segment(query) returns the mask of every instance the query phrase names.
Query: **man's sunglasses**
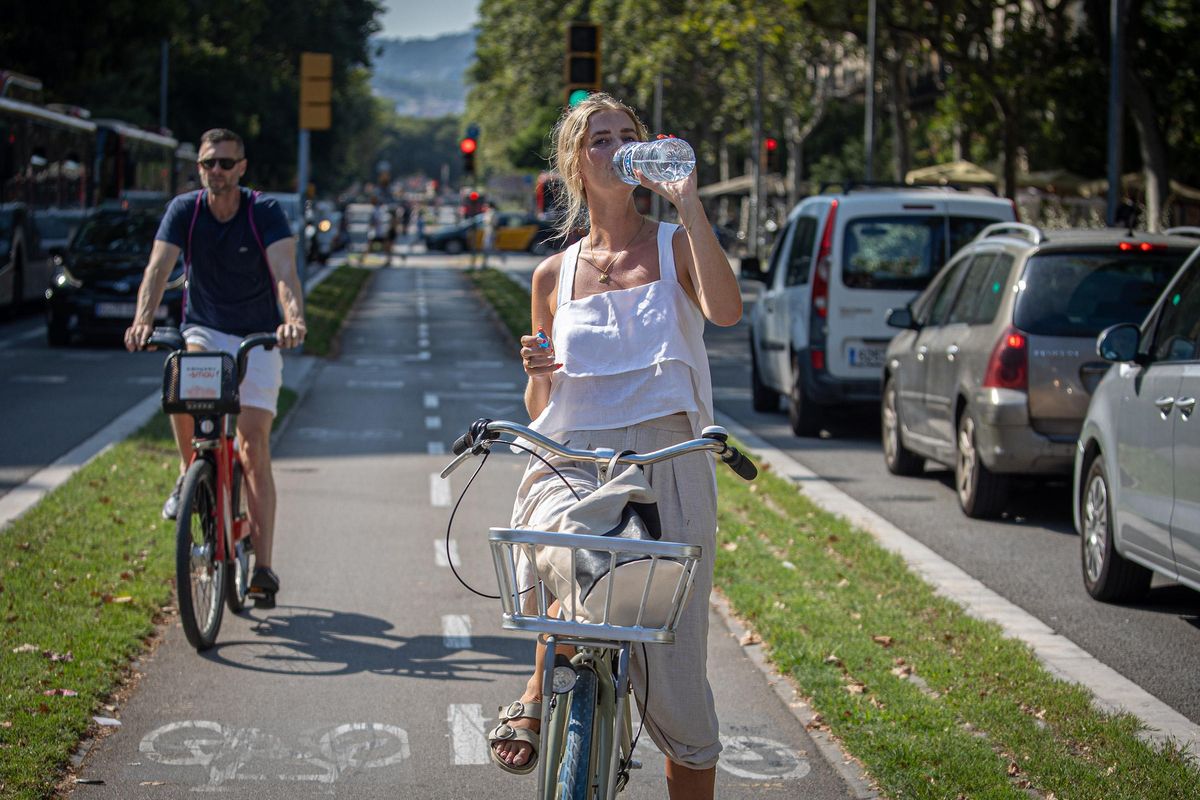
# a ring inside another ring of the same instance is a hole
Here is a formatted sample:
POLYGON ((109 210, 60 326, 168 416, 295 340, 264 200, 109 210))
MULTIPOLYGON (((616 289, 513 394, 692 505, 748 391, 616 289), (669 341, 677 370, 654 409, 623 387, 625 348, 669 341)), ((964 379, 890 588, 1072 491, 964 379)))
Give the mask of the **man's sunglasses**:
POLYGON ((196 161, 199 166, 207 170, 212 170, 215 166, 219 165, 222 169, 227 171, 232 169, 235 165, 244 160, 244 158, 209 158, 196 161))

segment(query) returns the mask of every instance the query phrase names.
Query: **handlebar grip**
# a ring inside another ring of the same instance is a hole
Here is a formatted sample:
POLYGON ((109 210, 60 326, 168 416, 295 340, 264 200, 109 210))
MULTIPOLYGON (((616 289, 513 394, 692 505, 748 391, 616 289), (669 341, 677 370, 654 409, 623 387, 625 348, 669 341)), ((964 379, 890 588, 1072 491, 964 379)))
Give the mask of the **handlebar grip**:
POLYGON ((473 438, 470 432, 468 432, 458 437, 454 442, 452 446, 452 451, 455 456, 460 455, 471 447, 473 443, 473 438))
POLYGON ((178 328, 170 327, 156 327, 146 342, 146 347, 156 349, 159 347, 164 347, 173 351, 182 350, 186 347, 184 337, 178 328))
POLYGON ((758 472, 757 468, 753 462, 734 447, 730 446, 726 452, 721 456, 722 460, 740 477, 747 481, 752 481, 757 477, 758 472))

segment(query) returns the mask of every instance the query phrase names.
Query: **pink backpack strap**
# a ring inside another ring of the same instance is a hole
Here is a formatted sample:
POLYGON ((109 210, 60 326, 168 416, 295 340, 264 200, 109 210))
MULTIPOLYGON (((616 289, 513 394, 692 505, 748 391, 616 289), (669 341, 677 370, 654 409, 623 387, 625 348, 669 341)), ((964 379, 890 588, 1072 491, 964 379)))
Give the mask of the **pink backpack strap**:
POLYGON ((269 259, 256 225, 254 211, 254 207, 258 198, 262 193, 256 190, 251 193, 251 200, 248 211, 250 228, 262 255, 269 275, 274 289, 275 279, 270 266, 269 259))
POLYGON ((185 259, 185 270, 190 269, 191 257, 191 247, 192 239, 201 205, 204 192, 202 189, 197 195, 192 216, 189 227, 186 244, 185 259))

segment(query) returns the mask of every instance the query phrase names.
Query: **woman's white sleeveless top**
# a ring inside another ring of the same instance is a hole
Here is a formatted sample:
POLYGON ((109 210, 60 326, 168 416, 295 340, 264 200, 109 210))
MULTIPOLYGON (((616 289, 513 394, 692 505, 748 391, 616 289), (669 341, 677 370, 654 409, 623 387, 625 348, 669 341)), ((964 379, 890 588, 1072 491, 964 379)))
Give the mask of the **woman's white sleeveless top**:
POLYGON ((557 359, 563 366, 553 373, 549 403, 530 427, 555 439, 568 431, 618 428, 680 412, 688 413, 695 433, 713 423, 711 376, 703 339, 704 315, 678 281, 671 240, 678 226, 664 223, 658 229, 659 281, 572 300, 575 275, 582 241, 565 251, 558 281, 557 307, 553 327, 553 342, 557 359))

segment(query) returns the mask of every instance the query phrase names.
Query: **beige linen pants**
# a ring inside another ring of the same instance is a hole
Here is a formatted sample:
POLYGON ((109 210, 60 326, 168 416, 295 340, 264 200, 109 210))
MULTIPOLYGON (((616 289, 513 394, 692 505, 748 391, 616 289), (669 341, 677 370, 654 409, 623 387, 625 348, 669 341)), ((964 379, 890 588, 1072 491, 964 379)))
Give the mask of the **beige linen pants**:
MULTIPOLYGON (((715 765, 721 750, 718 723, 706 670, 709 599, 712 587, 716 526, 716 491, 714 461, 709 453, 695 453, 645 467, 648 481, 657 494, 664 540, 701 545, 703 553, 690 598, 678 624, 675 645, 645 645, 632 646, 631 675, 635 695, 647 732, 668 759, 692 769, 706 769, 715 765)), ((677 414, 617 429, 567 432, 562 438, 572 447, 592 449, 603 447, 647 453, 694 437, 687 415, 677 414)), ((512 528, 543 529, 575 501, 559 477, 531 456, 514 505, 511 523, 512 528)), ((589 492, 596 485, 595 468, 543 453, 572 483, 589 492)))

